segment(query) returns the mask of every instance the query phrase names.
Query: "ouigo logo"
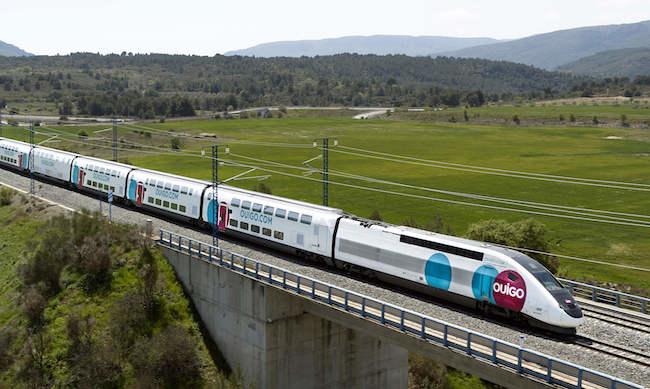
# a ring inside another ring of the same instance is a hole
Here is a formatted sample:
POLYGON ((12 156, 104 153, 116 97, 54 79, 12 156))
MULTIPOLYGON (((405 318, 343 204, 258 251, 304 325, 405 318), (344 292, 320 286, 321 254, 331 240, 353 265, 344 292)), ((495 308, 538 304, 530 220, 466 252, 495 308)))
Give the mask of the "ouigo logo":
POLYGON ((516 312, 521 311, 525 302, 526 292, 526 285, 524 279, 517 272, 510 270, 506 270, 506 271, 499 273, 495 279, 492 288, 493 296, 496 303, 498 305, 516 312))

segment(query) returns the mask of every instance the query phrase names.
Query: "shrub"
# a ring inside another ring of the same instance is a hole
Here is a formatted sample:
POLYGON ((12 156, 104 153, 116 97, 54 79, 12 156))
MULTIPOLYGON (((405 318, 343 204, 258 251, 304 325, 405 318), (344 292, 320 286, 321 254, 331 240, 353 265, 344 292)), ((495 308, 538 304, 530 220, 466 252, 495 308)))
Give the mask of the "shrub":
POLYGON ((512 120, 515 124, 519 125, 521 121, 520 120, 519 116, 515 114, 512 119, 512 120))
POLYGON ((145 300, 141 293, 136 293, 132 292, 126 294, 110 308, 109 332, 116 343, 117 348, 125 354, 139 337, 148 333, 151 329, 148 320, 144 302, 145 300))
POLYGON ((13 331, 8 328, 0 328, 0 372, 4 371, 8 367, 10 366, 13 361, 13 357, 11 353, 11 348, 12 340, 14 337, 13 331))
POLYGON ((592 120, 592 122, 594 125, 598 125, 599 124, 599 120, 598 120, 597 116, 594 116, 592 120))
POLYGON ((23 312, 28 319, 31 326, 38 327, 42 325, 44 317, 42 316, 47 305, 47 301, 37 289, 36 287, 28 287, 22 295, 22 306, 23 312))
POLYGON ((144 308, 149 319, 154 319, 158 311, 159 304, 158 303, 156 293, 156 288, 158 279, 159 271, 156 259, 149 247, 145 245, 142 250, 142 253, 140 257, 140 268, 139 273, 141 281, 141 294, 143 298, 144 308))
POLYGON ((130 357, 130 361, 134 368, 136 378, 141 386, 152 386, 173 388, 180 387, 190 388, 201 386, 202 381, 200 360, 196 352, 196 342, 186 329, 179 326, 170 326, 148 339, 143 339, 135 345, 130 357))
POLYGON ((378 210, 375 209, 371 214, 369 217, 369 219, 377 221, 383 221, 383 219, 378 210))
POLYGON ((87 139, 88 137, 88 133, 84 130, 82 130, 78 132, 78 134, 79 138, 83 139, 87 139))
POLYGON ((111 248, 109 238, 106 234, 87 236, 79 249, 79 253, 75 263, 77 269, 86 275, 85 286, 86 290, 95 290, 105 285, 111 280, 110 273, 112 263, 111 248))
POLYGON ((170 139, 170 145, 171 149, 176 150, 180 150, 182 146, 181 141, 182 140, 178 137, 174 137, 170 139))
POLYGON ((559 117, 559 121, 563 122, 565 119, 564 115, 562 114, 560 114, 559 117))
POLYGON ((15 194, 15 192, 7 188, 0 188, 0 206, 5 206, 10 205, 15 194))
POLYGON ((23 265, 19 268, 19 274, 24 285, 28 286, 35 285, 42 285, 41 291, 46 295, 52 295, 60 290, 59 280, 62 271, 70 262, 74 255, 74 247, 70 238, 70 221, 64 216, 54 216, 48 223, 43 230, 41 236, 41 240, 30 258, 28 258, 27 263, 23 265))
POLYGON ((569 120, 571 123, 575 123, 576 121, 576 116, 575 118, 574 114, 570 114, 569 120))

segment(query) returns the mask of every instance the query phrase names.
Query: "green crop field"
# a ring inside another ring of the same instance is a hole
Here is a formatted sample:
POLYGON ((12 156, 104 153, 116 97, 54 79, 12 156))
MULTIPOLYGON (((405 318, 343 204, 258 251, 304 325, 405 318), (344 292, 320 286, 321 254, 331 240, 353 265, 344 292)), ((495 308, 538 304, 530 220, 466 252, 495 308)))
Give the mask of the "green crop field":
MULTIPOLYGON (((262 164, 259 159, 305 168, 303 162, 320 154, 320 149, 237 143, 241 141, 288 143, 307 145, 324 136, 337 139, 340 146, 331 148, 329 163, 333 181, 384 189, 428 197, 479 202, 418 189, 406 188, 336 176, 337 171, 416 186, 568 206, 647 215, 650 208, 649 192, 597 187, 500 176, 402 163, 345 154, 341 145, 425 159, 537 173, 646 184, 650 185, 650 130, 637 128, 592 128, 588 127, 483 125, 409 120, 354 120, 333 115, 325 118, 288 116, 282 119, 200 120, 141 125, 184 134, 204 135, 202 139, 181 138, 181 152, 160 154, 154 149, 128 149, 130 142, 170 149, 170 136, 154 133, 150 136, 124 127, 120 129, 121 160, 137 165, 183 175, 206 179, 211 177, 210 160, 183 155, 204 149, 208 156, 213 142, 229 146, 230 154, 221 149, 222 157, 227 160, 245 162, 275 171, 257 170, 247 176, 271 175, 265 182, 275 194, 316 203, 321 201, 320 173, 314 172, 304 177, 304 170, 262 164), (209 133, 217 138, 206 138, 209 133)), ((531 217, 544 223, 549 231, 553 252, 650 269, 650 229, 480 208, 343 187, 332 184, 330 188, 330 205, 367 218, 376 209, 388 223, 401 223, 410 217, 424 224, 439 216, 458 235, 464 235, 470 224, 487 219, 520 220, 531 217)), ((570 260, 561 260, 561 274, 572 279, 593 280, 631 286, 633 291, 650 294, 650 273, 570 260)), ((86 141, 65 136, 53 139, 45 144, 105 157, 110 157, 110 131, 93 133, 109 126, 84 128, 91 138, 86 141)), ((223 180, 249 169, 222 165, 219 176, 223 180)), ((229 184, 250 188, 258 184, 256 179, 233 181, 229 184)), ((12 134, 5 126, 5 135, 26 139, 24 129, 14 128, 12 134)), ((57 127, 76 136, 81 127, 57 127)), ((315 169, 320 169, 321 161, 317 159, 310 163, 315 169)), ((620 112, 610 112, 609 116, 618 117, 620 112)), ((47 138, 43 135, 38 135, 39 142, 47 138)), ((531 116, 539 108, 528 111, 531 116)), ((650 119, 646 108, 645 119, 650 119)))

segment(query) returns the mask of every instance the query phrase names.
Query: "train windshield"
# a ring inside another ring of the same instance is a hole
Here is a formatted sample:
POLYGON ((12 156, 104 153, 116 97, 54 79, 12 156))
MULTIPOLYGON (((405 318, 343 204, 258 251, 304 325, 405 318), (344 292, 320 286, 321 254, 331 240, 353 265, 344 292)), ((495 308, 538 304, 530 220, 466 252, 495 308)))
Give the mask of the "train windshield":
POLYGON ((521 253, 518 253, 512 256, 513 259, 533 274, 547 290, 552 291, 564 289, 564 288, 550 272, 541 264, 535 260, 521 253))

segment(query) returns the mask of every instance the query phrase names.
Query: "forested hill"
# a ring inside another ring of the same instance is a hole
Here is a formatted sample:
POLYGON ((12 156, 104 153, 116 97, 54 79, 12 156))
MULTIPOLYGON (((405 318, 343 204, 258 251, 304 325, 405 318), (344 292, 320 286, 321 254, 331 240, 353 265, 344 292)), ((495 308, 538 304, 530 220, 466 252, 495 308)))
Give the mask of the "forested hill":
POLYGON ((448 55, 458 57, 469 57, 511 61, 535 66, 547 69, 553 69, 566 64, 602 51, 638 47, 650 47, 650 21, 639 22, 639 23, 585 27, 552 32, 509 41, 468 48, 446 53, 448 55))
POLYGON ((560 67, 560 70, 578 74, 588 75, 602 77, 627 77, 632 78, 650 75, 650 48, 631 48, 627 49, 613 50, 598 53, 592 56, 587 57, 560 67))
MULTIPOLYGON (((371 105, 458 105, 466 101, 467 94, 481 91, 481 98, 490 99, 510 98, 514 95, 540 96, 567 91, 578 80, 573 76, 556 72, 549 72, 524 65, 489 60, 395 56, 358 55, 350 54, 309 58, 261 58, 217 56, 213 57, 158 55, 118 55, 75 54, 67 56, 42 56, 19 58, 0 58, 0 90, 4 89, 7 100, 24 96, 49 98, 60 102, 66 99, 73 99, 77 106, 86 105, 82 98, 117 99, 132 93, 134 98, 148 98, 152 104, 166 96, 178 94, 191 98, 194 107, 209 110, 267 105, 312 105, 317 106, 340 105, 356 106, 371 105)), ((139 107, 138 112, 144 110, 159 116, 160 107, 139 107)), ((92 113, 83 110, 75 113, 105 114, 103 108, 92 113)), ((114 107, 115 112, 121 113, 124 107, 114 107)), ((131 109, 129 114, 139 114, 131 109)))

